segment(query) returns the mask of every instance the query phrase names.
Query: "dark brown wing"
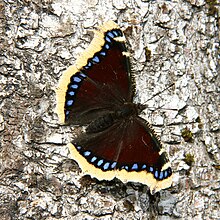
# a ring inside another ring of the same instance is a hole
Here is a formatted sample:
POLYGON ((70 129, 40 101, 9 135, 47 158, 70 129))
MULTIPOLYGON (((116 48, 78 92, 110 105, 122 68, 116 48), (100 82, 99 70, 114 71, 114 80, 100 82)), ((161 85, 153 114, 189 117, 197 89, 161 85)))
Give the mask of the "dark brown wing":
POLYGON ((79 68, 70 67, 63 75, 60 81, 59 88, 57 94, 57 111, 61 122, 65 123, 86 125, 100 115, 108 113, 115 109, 115 107, 127 102, 132 102, 133 96, 133 92, 130 71, 130 64, 127 55, 124 41, 125 41, 123 34, 114 22, 109 22, 99 28, 101 29, 96 34, 88 50, 84 54, 82 58, 83 61, 77 61, 80 63, 79 68))
POLYGON ((77 161, 84 172, 100 180, 106 179, 109 180, 116 177, 124 182, 130 181, 142 183, 148 185, 152 191, 158 191, 161 189, 169 187, 172 181, 172 171, 168 160, 166 154, 162 148, 160 142, 153 131, 144 120, 139 117, 131 117, 130 120, 122 121, 116 123, 111 127, 105 131, 94 134, 86 134, 72 144, 70 144, 71 156, 77 161))

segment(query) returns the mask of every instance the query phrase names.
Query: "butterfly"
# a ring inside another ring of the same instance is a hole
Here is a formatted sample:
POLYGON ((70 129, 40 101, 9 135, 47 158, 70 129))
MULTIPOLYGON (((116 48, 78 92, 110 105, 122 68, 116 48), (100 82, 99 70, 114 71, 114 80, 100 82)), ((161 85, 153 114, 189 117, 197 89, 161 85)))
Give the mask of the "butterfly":
POLYGON ((86 126, 85 131, 80 134, 68 145, 71 156, 78 164, 84 173, 101 180, 110 180, 117 178, 123 182, 138 182, 149 186, 151 193, 170 187, 172 183, 172 169, 166 153, 162 147, 161 142, 148 122, 139 116, 145 107, 145 105, 134 103, 135 87, 128 52, 125 45, 125 37, 117 24, 112 21, 108 21, 101 26, 96 30, 92 42, 79 59, 77 59, 75 66, 70 66, 63 74, 60 79, 57 91, 57 112, 60 122, 69 125, 73 125, 86 126))

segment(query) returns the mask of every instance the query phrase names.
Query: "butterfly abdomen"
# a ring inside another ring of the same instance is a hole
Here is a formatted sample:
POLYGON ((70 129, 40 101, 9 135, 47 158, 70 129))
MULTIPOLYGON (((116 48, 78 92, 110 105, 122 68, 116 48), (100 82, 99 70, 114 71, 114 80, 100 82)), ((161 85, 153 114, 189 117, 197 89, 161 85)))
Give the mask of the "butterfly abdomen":
POLYGON ((110 113, 106 113, 105 115, 101 116, 93 121, 89 124, 86 130, 87 133, 95 133, 103 131, 114 124, 117 121, 122 119, 126 119, 131 116, 137 114, 137 108, 135 104, 131 103, 125 103, 116 110, 110 113))
POLYGON ((90 123, 86 129, 86 132, 89 133, 95 133, 100 132, 106 129, 112 125, 113 125, 114 121, 114 113, 110 113, 106 114, 96 119, 90 123))

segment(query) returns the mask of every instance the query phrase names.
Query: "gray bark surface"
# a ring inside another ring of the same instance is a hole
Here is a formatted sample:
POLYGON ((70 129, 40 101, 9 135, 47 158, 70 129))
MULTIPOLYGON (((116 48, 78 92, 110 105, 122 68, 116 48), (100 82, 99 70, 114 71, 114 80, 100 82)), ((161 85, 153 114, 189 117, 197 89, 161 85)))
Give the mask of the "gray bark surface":
POLYGON ((220 219, 220 156, 219 141, 220 137, 219 66, 219 5, 217 1, 190 0, 186 1, 156 1, 90 0, 18 1, 6 0, 0 2, 0 150, 0 220, 17 219, 110 219, 220 219), (136 102, 146 103, 150 106, 142 116, 154 126, 171 160, 174 175, 173 186, 154 195, 149 194, 148 187, 137 183, 122 184, 119 180, 99 182, 83 176, 76 162, 70 159, 66 145, 74 135, 74 128, 67 126, 60 126, 54 110, 56 105, 55 92, 61 74, 68 66, 73 65, 77 57, 91 42, 93 29, 107 20, 117 21, 127 38, 136 84, 136 102), (191 131, 194 137, 189 141, 185 141, 181 134, 182 129, 191 131), (150 99, 154 95, 171 84, 175 82, 175 86, 150 99), (152 52, 150 58, 146 55, 148 50, 152 52))

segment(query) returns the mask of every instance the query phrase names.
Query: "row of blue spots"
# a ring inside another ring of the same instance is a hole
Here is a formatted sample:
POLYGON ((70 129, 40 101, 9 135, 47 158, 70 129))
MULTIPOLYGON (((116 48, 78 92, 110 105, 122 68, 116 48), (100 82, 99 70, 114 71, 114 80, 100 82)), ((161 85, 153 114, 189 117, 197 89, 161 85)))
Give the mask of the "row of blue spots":
POLYGON ((106 35, 111 38, 123 36, 122 31, 119 29, 114 29, 112 30, 107 32, 106 35))
MULTIPOLYGON (((68 97, 66 101, 66 106, 69 107, 73 106, 74 102, 74 98, 76 93, 76 91, 79 87, 79 85, 86 76, 84 73, 81 72, 79 73, 74 74, 71 78, 71 84, 69 85, 69 89, 67 91, 67 96, 68 94, 67 98, 68 97)), ((70 111, 67 110, 66 112, 66 116, 68 116, 70 112, 70 111)))
MULTIPOLYGON (((161 171, 155 170, 155 172, 153 167, 149 167, 149 171, 152 173, 154 173, 154 177, 157 179, 161 180, 166 178, 172 174, 172 172, 171 168, 166 169, 168 170, 161 171)), ((110 162, 106 162, 105 164, 103 159, 100 159, 94 164, 97 165, 99 168, 102 164, 103 165, 102 167, 104 170, 108 170, 109 168, 114 169, 116 166, 117 162, 113 162, 110 166, 110 162)), ((135 170, 138 171, 138 164, 136 163, 134 163, 131 168, 131 170, 135 170)), ((91 155, 91 153, 90 151, 86 151, 82 154, 86 157, 87 157, 91 155)), ((129 171, 129 167, 126 165, 125 165, 120 168, 125 170, 129 171)), ((95 156, 91 158, 90 160, 93 164, 97 159, 97 156, 96 158, 95 156)), ((143 166, 145 167, 147 165, 143 165, 142 168, 143 166)))
MULTIPOLYGON (((158 179, 160 179, 161 180, 166 178, 172 174, 172 172, 171 168, 169 168, 166 170, 162 171, 154 170, 154 168, 153 167, 149 167, 148 170, 149 172, 153 173, 155 178, 158 179)), ((131 170, 135 170, 138 171, 138 165, 136 162, 131 168, 131 170)), ((147 165, 145 164, 141 166, 142 170, 147 168, 147 165)))
MULTIPOLYGON (((102 159, 99 159, 95 156, 94 155, 91 159, 90 157, 91 155, 91 151, 84 151, 83 154, 85 157, 89 157, 90 162, 106 171, 110 169, 114 169, 116 167, 117 163, 118 162, 109 163, 111 162, 106 162, 102 159)), ((149 167, 149 171, 155 175, 153 176, 157 179, 161 180, 166 178, 172 174, 172 172, 171 168, 167 168, 169 169, 162 171, 156 170, 155 171, 153 167, 149 167)), ((120 168, 123 169, 128 170, 126 171, 133 170, 138 171, 138 167, 139 168, 137 163, 134 163, 131 168, 130 170, 128 165, 125 165, 120 168)), ((142 165, 142 169, 148 167, 145 165, 146 164, 142 165)), ((79 146, 76 148, 79 150, 82 148, 79 146)))
MULTIPOLYGON (((113 162, 112 164, 109 162, 104 162, 103 158, 97 161, 96 161, 98 158, 94 156, 89 160, 93 163, 93 164, 101 168, 106 171, 106 170, 110 169, 114 169, 116 167, 117 163, 118 162, 113 162), (100 167, 101 166, 103 167, 100 167)), ((166 170, 163 171, 155 170, 155 172, 153 167, 149 167, 149 171, 155 175, 153 176, 157 179, 161 180, 166 178, 172 174, 172 172, 171 168, 169 168, 166 170)), ((136 163, 134 163, 131 168, 131 170, 139 171, 138 170, 138 164, 136 163)), ((91 154, 91 152, 90 151, 87 151, 83 152, 83 154, 85 157, 89 157, 91 154)), ((128 165, 125 165, 120 168, 125 170, 129 171, 129 169, 128 165)), ((142 165, 142 168, 146 168, 146 165, 142 165)), ((80 148, 81 150, 81 147, 80 148)))
MULTIPOLYGON (((102 167, 105 171, 109 169, 110 166, 112 169, 116 166, 116 162, 113 162, 111 166, 110 162, 105 162, 105 164, 103 159, 101 159, 99 160, 95 163, 95 166, 96 164, 99 168, 102 164, 102 167)), ((96 161, 97 157, 92 157, 90 161, 94 164, 94 162, 96 161)))
MULTIPOLYGON (((110 166, 110 162, 106 162, 105 164, 103 159, 100 159, 96 164, 99 168, 104 162, 103 168, 104 170, 108 170, 109 166, 110 166)), ((86 158, 87 157, 91 155, 91 152, 90 151, 87 151, 83 152, 83 154, 86 158)), ((90 161, 93 163, 97 160, 97 157, 93 156, 90 161)))
POLYGON ((113 41, 112 40, 116 37, 123 36, 122 31, 118 29, 113 29, 115 30, 108 31, 105 35, 105 43, 103 47, 104 50, 101 50, 97 55, 97 53, 92 57, 94 58, 89 59, 87 65, 85 66, 84 67, 85 70, 88 70, 92 65, 100 62, 100 58, 99 55, 104 56, 108 55, 107 54, 106 50, 109 50, 110 48, 110 43, 111 45, 113 41))
MULTIPOLYGON (((131 167, 130 170, 133 171, 146 170, 147 169, 147 165, 145 164, 141 165, 143 166, 138 165, 138 163, 134 163, 131 167)), ((154 173, 154 168, 153 167, 149 167, 148 170, 149 171, 152 173, 154 173)), ((129 167, 124 165, 124 166, 121 167, 121 169, 124 169, 129 170, 129 167)))
POLYGON ((119 30, 112 30, 108 32, 107 32, 104 39, 105 39, 105 41, 111 44, 112 43, 112 39, 114 39, 116 37, 122 36, 122 32, 119 30))
POLYGON ((106 35, 111 38, 117 37, 115 36, 117 35, 113 35, 115 34, 111 31, 109 31, 109 33, 108 31, 106 35))
MULTIPOLYGON (((95 156, 94 156, 90 158, 91 154, 91 151, 85 151, 82 153, 84 157, 89 157, 89 159, 88 160, 93 164, 101 168, 103 168, 103 170, 107 171, 109 169, 114 169, 116 167, 117 163, 118 162, 114 162, 111 164, 110 162, 106 162, 102 159, 98 160, 99 159, 95 156), (101 166, 103 167, 100 167, 101 166)), ((80 150, 81 148, 82 147, 78 148, 78 147, 76 148, 80 150)))
MULTIPOLYGON (((153 173, 155 178, 161 180, 166 178, 171 175, 172 171, 171 168, 169 168, 166 170, 162 171, 154 170, 154 169, 153 167, 149 167, 149 172, 153 173)), ((142 168, 143 170, 143 166, 144 166, 143 164, 142 168)))
POLYGON ((95 165, 99 167, 104 169, 105 171, 111 169, 109 168, 114 169, 116 166, 117 162, 113 162, 112 165, 110 162, 106 162, 102 159, 101 159, 97 161, 95 161, 99 158, 95 157, 92 157, 90 161, 95 165), (101 166, 103 167, 100 167, 101 166))
POLYGON ((164 173, 163 171, 158 171, 156 170, 154 174, 154 175, 156 179, 161 179, 159 180, 163 179, 164 173))
POLYGON ((122 30, 116 29, 114 30, 108 31, 106 34, 105 39, 105 43, 103 47, 105 48, 103 49, 109 50, 110 48, 110 43, 111 45, 113 41, 112 40, 116 37, 123 36, 122 32, 120 31, 122 30))
POLYGON ((167 170, 161 171, 156 170, 154 173, 154 177, 157 179, 161 180, 166 178, 172 174, 172 171, 169 167, 167 170))
MULTIPOLYGON (((77 90, 79 86, 78 83, 79 83, 83 80, 81 78, 77 76, 79 74, 75 74, 75 75, 71 77, 71 84, 70 84, 66 94, 67 94, 66 98, 66 102, 65 102, 67 107, 69 107, 73 106, 74 102, 74 98, 76 93, 75 91, 77 90), (73 77, 73 81, 72 79, 73 77)), ((66 119, 68 119, 70 114, 70 113, 69 109, 66 109, 65 112, 66 119)))

